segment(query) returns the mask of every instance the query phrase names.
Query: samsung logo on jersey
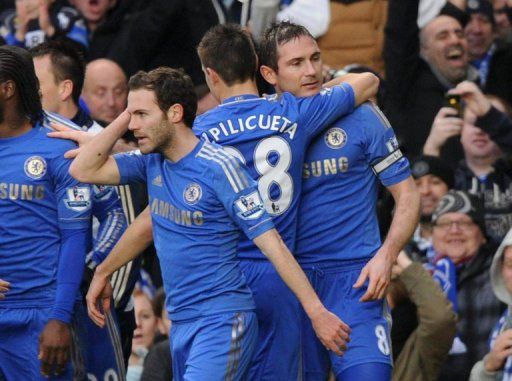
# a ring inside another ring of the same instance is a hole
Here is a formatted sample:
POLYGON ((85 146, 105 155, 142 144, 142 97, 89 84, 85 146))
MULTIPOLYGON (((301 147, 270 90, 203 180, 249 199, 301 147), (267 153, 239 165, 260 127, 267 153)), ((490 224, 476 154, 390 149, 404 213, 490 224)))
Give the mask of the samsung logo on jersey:
POLYGON ((39 200, 43 199, 45 194, 45 190, 44 185, 37 185, 39 186, 21 184, 9 183, 0 183, 0 199, 21 200, 31 200, 35 199, 39 200))
POLYGON ((311 177, 319 177, 323 175, 334 175, 338 173, 343 173, 348 171, 348 157, 341 157, 314 161, 309 163, 304 163, 302 175, 303 179, 307 179, 311 177))
POLYGON ((160 216, 176 223, 177 224, 185 226, 198 226, 202 225, 204 221, 202 211, 194 211, 182 210, 177 208, 173 205, 164 201, 154 198, 151 202, 151 213, 160 216))
MULTIPOLYGON (((258 115, 252 115, 246 118, 238 118, 235 120, 229 120, 219 123, 217 127, 210 128, 208 131, 215 141, 219 141, 221 135, 225 137, 242 133, 248 131, 258 129, 274 131, 284 134, 287 133, 292 140, 295 135, 297 127, 297 123, 294 123, 285 117, 280 115, 267 115, 262 114, 258 115)), ((203 133, 204 138, 209 141, 208 135, 203 133)))

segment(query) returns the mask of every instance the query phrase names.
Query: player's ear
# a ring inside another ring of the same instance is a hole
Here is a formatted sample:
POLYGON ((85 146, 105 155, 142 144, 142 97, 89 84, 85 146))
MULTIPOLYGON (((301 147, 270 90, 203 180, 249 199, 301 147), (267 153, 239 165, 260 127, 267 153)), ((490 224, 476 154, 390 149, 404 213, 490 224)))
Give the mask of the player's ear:
POLYGON ((220 81, 221 78, 220 77, 218 73, 214 70, 208 67, 206 68, 205 69, 205 73, 208 77, 209 78, 211 83, 215 85, 217 85, 220 81))
POLYGON ((184 107, 180 104, 176 103, 176 104, 171 105, 167 113, 168 120, 173 123, 179 123, 183 121, 184 111, 184 107))
POLYGON ((261 65, 259 70, 262 76, 265 80, 267 82, 273 86, 275 87, 277 84, 277 74, 275 70, 270 67, 265 65, 261 65))
POLYGON ((66 79, 59 84, 59 92, 60 100, 62 101, 66 101, 72 94, 73 90, 73 86, 74 86, 72 81, 68 79, 66 79))
POLYGON ((11 98, 15 95, 16 87, 15 83, 10 80, 8 80, 0 84, 1 95, 3 99, 3 100, 7 100, 11 98))

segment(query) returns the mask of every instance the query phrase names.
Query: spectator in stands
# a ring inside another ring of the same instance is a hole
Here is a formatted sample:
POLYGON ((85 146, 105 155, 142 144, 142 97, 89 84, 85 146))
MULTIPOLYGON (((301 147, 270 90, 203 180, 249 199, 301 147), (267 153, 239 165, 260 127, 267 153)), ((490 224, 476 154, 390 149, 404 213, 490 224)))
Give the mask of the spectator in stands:
POLYGON ((512 163, 506 159, 500 160, 503 155, 497 143, 490 138, 479 126, 485 127, 486 121, 477 117, 485 114, 480 109, 479 104, 488 112, 493 105, 496 112, 508 112, 506 103, 498 98, 491 96, 485 96, 474 83, 465 83, 458 86, 457 91, 467 89, 472 91, 479 103, 475 103, 468 102, 463 119, 457 117, 454 108, 442 108, 437 115, 423 152, 432 155, 438 155, 441 147, 444 143, 448 135, 445 131, 456 131, 462 123, 461 139, 464 155, 464 159, 457 164, 455 170, 455 188, 463 190, 481 196, 485 203, 485 218, 488 237, 497 244, 501 242, 505 235, 512 226, 512 199, 510 195, 512 188, 512 163))
POLYGON ((121 67, 113 61, 105 59, 98 59, 87 64, 84 86, 82 92, 82 97, 90 111, 92 117, 101 124, 105 125, 112 122, 126 107, 128 91, 127 83, 127 79, 121 67))
POLYGON ((493 0, 493 4, 494 16, 496 24, 496 32, 501 40, 508 43, 512 43, 512 0, 493 0))
MULTIPOLYGON (((387 93, 384 109, 390 120, 406 152, 413 157, 419 155, 428 135, 435 116, 443 104, 446 91, 465 79, 477 79, 478 73, 468 63, 467 42, 464 36, 462 24, 457 17, 465 14, 448 2, 443 9, 441 14, 426 24, 419 33, 417 22, 419 0, 402 1, 398 0, 389 0, 388 20, 385 30, 385 39, 384 58, 386 67, 387 93)), ((463 157, 457 141, 455 144, 450 144, 446 157, 452 160, 463 157)))
POLYGON ((479 80, 481 87, 485 92, 496 95, 512 104, 512 45, 508 45, 499 40, 496 40, 496 23, 494 18, 493 7, 489 0, 471 0, 467 2, 466 12, 469 14, 469 20, 464 30, 466 38, 468 42, 468 53, 471 64, 479 71, 479 80))
POLYGON ((152 302, 147 294, 140 289, 136 288, 133 293, 134 301, 136 324, 132 344, 132 354, 130 357, 127 372, 127 380, 135 381, 140 379, 143 369, 144 359, 148 353, 149 349, 153 344, 157 330, 157 326, 158 322, 157 317, 153 311, 152 302))
POLYGON ((470 381, 497 381, 508 380, 512 374, 512 318, 511 314, 512 298, 512 230, 507 234, 493 258, 490 274, 493 288, 496 297, 508 306, 507 309, 496 325, 491 335, 490 344, 490 350, 481 361, 477 362, 474 366, 471 373, 470 381))
POLYGON ((49 39, 65 38, 76 42, 78 46, 85 50, 88 45, 87 31, 83 20, 75 9, 55 2, 55 0, 17 0, 15 3, 15 9, 11 8, 6 10, 0 14, 0 35, 8 45, 14 45, 26 48, 31 48, 49 39))
POLYGON ((489 271, 495 246, 488 243, 485 234, 485 225, 482 202, 478 197, 465 192, 451 190, 441 200, 433 215, 432 220, 434 224, 432 241, 438 261, 442 261, 446 265, 444 275, 437 277, 451 301, 459 317, 457 326, 458 330, 457 338, 460 342, 458 348, 452 347, 455 352, 450 354, 442 369, 440 379, 453 381, 467 380, 473 364, 487 352, 487 341, 493 326, 498 319, 502 312, 502 305, 494 296, 490 280, 489 271))
POLYGON ((424 155, 420 157, 412 163, 411 170, 420 194, 421 206, 420 217, 420 221, 412 239, 404 250, 414 259, 423 262, 430 262, 433 260, 432 239, 432 215, 439 201, 454 185, 454 176, 453 169, 442 160, 436 157, 424 155))
POLYGON ((393 277, 386 298, 392 310, 393 322, 391 333, 394 360, 393 381, 433 381, 437 380, 440 369, 447 355, 456 332, 456 316, 449 301, 443 293, 439 286, 421 264, 412 262, 403 251, 399 255, 393 269, 393 277))
POLYGON ((169 335, 170 334, 171 322, 168 317, 167 311, 165 307, 165 294, 163 288, 160 288, 156 293, 152 303, 154 312, 158 317, 158 329, 162 335, 156 337, 154 345, 150 349, 145 359, 143 372, 141 377, 141 381, 167 381, 172 380, 172 364, 169 335))

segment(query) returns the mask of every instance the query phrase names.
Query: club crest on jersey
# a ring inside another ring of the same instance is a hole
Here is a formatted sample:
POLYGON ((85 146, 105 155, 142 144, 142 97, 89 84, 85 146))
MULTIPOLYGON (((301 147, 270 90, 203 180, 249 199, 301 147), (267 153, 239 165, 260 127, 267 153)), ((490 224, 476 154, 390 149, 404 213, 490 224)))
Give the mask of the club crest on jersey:
POLYGON ((336 127, 332 128, 331 128, 326 132, 325 137, 325 141, 328 147, 332 149, 337 149, 341 148, 346 145, 347 139, 347 135, 343 129, 336 127))
POLYGON ((31 178, 36 179, 40 179, 45 175, 47 170, 47 166, 46 162, 43 157, 37 156, 32 156, 27 159, 24 164, 24 170, 26 175, 31 178))
POLYGON ((196 183, 192 183, 188 185, 184 191, 183 195, 184 201, 188 204, 193 205, 197 203, 201 198, 202 194, 202 189, 199 184, 196 183))
POLYGON ((79 212, 83 211, 89 208, 91 203, 90 201, 91 197, 90 192, 90 187, 85 187, 75 186, 67 189, 67 194, 68 198, 64 200, 67 208, 79 212))
POLYGON ((258 192, 256 191, 248 195, 242 196, 234 202, 239 212, 237 213, 242 219, 249 220, 255 219, 259 217, 263 214, 264 209, 262 201, 258 192))

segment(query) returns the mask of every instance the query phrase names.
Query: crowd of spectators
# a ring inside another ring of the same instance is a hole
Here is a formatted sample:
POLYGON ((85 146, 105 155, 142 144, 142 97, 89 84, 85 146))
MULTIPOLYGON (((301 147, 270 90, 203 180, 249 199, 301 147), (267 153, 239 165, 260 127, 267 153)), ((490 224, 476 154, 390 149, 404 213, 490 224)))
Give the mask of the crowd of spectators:
MULTIPOLYGON (((403 151, 411 161, 411 169, 421 196, 421 216, 418 228, 393 269, 393 279, 387 296, 394 318, 392 340, 396 380, 504 380, 512 374, 512 337, 508 307, 512 302, 512 235, 512 183, 512 0, 305 0, 283 1, 193 0, 4 0, 0 6, 0 43, 31 49, 46 111, 64 116, 93 133, 114 120, 126 108, 128 77, 139 71, 164 66, 183 68, 192 78, 198 98, 198 114, 217 105, 207 88, 195 48, 207 29, 219 23, 236 22, 248 27, 256 41, 270 22, 287 19, 309 27, 323 50, 326 80, 350 72, 372 71, 382 78, 378 102, 394 128, 403 151)), ((134 287, 141 261, 135 261, 114 276, 116 309, 122 332, 135 330, 133 335, 122 335, 129 380, 170 379, 169 326, 161 290, 155 295, 134 287), (135 322, 122 315, 131 311, 134 300, 135 322)), ((117 187, 127 222, 132 222, 148 203, 145 189, 132 185, 117 187)), ((162 285, 157 261, 150 248, 141 265, 150 273, 150 288, 162 285)), ((116 151, 133 150, 136 140, 128 134, 116 144, 116 151)), ((383 215, 392 213, 388 203, 382 202, 383 215)))

